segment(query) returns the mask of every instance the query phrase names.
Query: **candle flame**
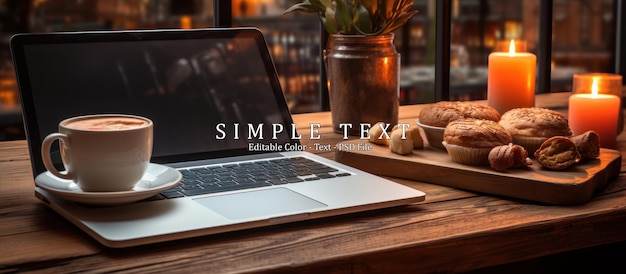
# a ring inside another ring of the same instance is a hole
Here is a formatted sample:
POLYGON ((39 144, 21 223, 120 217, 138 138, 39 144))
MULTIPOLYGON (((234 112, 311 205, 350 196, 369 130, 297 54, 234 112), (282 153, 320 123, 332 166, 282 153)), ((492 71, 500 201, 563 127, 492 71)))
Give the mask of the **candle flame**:
POLYGON ((597 95, 598 93, 598 79, 595 77, 594 76, 592 83, 591 91, 593 95, 597 95))
POLYGON ((515 43, 513 38, 510 42, 509 51, 509 55, 511 56, 515 55, 515 43))

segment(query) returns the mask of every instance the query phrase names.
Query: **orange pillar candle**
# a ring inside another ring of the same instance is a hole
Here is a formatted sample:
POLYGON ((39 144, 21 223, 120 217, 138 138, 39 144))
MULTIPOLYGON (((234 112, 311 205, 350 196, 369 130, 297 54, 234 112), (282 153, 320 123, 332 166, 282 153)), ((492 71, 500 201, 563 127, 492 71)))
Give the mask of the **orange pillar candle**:
POLYGON ((515 42, 511 40, 509 48, 509 52, 494 52, 489 55, 488 64, 488 95, 487 93, 488 104, 502 114, 510 109, 524 107, 533 107, 535 103, 536 61, 536 57, 533 53, 515 51, 515 42))
POLYGON ((620 105, 620 100, 617 96, 608 94, 598 94, 598 86, 597 79, 594 79, 591 90, 592 94, 575 94, 569 97, 569 106, 568 115, 569 125, 574 135, 578 135, 590 130, 595 131, 599 136, 600 146, 612 148, 616 146, 617 126, 618 116, 620 105))
POLYGON ((618 135, 623 131, 624 126, 623 111, 622 90, 622 76, 618 74, 606 73, 575 73, 573 77, 572 93, 576 94, 581 93, 591 93, 592 84, 595 79, 597 83, 598 94, 612 94, 618 96, 620 99, 620 109, 618 119, 617 131, 618 135))

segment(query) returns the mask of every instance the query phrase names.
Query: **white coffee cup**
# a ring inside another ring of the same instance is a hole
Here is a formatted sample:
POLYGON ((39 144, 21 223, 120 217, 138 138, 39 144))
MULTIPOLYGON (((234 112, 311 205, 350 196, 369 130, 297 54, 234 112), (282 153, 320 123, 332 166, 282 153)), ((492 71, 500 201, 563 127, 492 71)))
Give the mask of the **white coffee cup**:
POLYGON ((147 168, 152 154, 153 136, 153 123, 150 119, 138 116, 119 114, 100 114, 75 117, 64 120, 59 123, 59 132, 48 135, 42 143, 42 156, 44 164, 50 173, 62 179, 73 180, 83 191, 92 192, 110 192, 131 190, 141 179, 147 168), (50 150, 52 143, 58 139, 62 159, 66 170, 62 171, 57 170, 51 161, 50 150))

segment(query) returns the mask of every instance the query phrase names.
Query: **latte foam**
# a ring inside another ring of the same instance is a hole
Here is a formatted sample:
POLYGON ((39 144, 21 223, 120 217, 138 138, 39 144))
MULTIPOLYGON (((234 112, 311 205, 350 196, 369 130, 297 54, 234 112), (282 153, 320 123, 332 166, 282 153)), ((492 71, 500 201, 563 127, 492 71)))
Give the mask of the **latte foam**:
POLYGON ((148 125, 149 122, 141 119, 129 117, 94 117, 96 118, 83 119, 69 122, 65 126, 69 128, 87 130, 103 131, 116 130, 124 130, 142 127, 148 125))

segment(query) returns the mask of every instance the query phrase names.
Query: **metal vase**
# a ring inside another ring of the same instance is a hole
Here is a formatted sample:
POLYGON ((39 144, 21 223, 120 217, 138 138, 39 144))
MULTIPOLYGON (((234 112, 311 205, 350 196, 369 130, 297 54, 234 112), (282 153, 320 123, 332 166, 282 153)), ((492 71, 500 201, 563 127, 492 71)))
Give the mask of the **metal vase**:
POLYGON ((337 34, 331 35, 325 56, 329 93, 330 106, 334 131, 340 133, 347 131, 349 135, 361 135, 361 124, 368 124, 373 125, 378 122, 384 122, 395 126, 398 121, 400 56, 393 43, 394 33, 379 36, 345 35, 337 34))

